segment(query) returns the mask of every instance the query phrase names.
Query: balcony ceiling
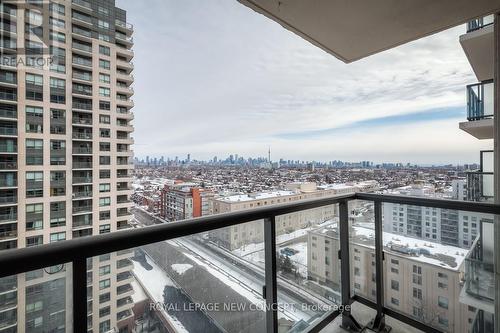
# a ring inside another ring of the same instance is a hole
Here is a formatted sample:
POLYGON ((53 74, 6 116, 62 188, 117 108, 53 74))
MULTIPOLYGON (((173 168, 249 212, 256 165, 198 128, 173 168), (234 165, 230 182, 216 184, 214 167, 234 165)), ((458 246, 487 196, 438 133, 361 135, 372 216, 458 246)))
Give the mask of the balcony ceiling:
POLYGON ((493 119, 481 119, 483 120, 469 121, 459 123, 459 128, 464 131, 471 135, 480 140, 489 139, 493 139, 494 135, 493 128, 493 119))
POLYGON ((238 0, 243 4, 266 16, 343 61, 348 63, 423 37, 464 23, 472 19, 500 11, 500 0, 394 0, 379 0, 375 1, 355 0, 238 0))
POLYGON ((491 25, 460 36, 460 42, 467 57, 478 80, 481 81, 493 79, 494 73, 494 26, 491 25))

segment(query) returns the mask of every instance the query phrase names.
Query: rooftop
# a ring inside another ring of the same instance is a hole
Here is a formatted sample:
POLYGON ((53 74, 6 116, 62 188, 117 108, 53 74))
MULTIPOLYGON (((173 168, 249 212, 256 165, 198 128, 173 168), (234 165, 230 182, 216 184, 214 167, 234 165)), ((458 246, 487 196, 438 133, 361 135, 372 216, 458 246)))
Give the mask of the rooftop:
MULTIPOLYGON (((399 256, 409 257, 413 260, 424 263, 438 266, 455 271, 459 270, 469 250, 456 247, 400 235, 393 234, 388 232, 383 232, 383 237, 384 251, 399 256)), ((351 236, 355 244, 365 246, 370 248, 374 248, 375 234, 375 230, 370 228, 359 226, 353 226, 351 229, 351 236)), ((337 223, 332 223, 311 232, 325 235, 338 239, 338 230, 337 223)))

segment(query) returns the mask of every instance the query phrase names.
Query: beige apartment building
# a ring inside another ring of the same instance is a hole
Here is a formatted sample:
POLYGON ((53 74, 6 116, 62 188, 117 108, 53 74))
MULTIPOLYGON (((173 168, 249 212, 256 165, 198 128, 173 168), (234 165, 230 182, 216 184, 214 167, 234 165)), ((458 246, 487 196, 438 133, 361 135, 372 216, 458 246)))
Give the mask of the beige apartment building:
MULTIPOLYGON (((459 298, 463 286, 465 259, 469 250, 461 248, 384 232, 383 236, 384 250, 384 300, 387 307, 410 316, 419 321, 447 332, 468 332, 475 316, 476 308, 460 303, 459 298)), ((340 283, 340 260, 336 260, 340 246, 337 224, 335 223, 308 232, 307 246, 308 256, 307 263, 309 279, 323 286, 317 290, 322 291, 325 297, 335 299, 339 297, 340 283)), ((351 289, 353 293, 374 300, 376 296, 374 238, 374 230, 355 226, 350 228, 350 261, 351 289)))
MULTIPOLYGON (((115 7, 115 0, 78 0, 18 1, 2 0, 0 4, 0 57, 0 250, 41 245, 53 242, 117 231, 129 227, 131 200, 132 137, 132 90, 133 75, 132 26, 126 21, 126 11, 115 7)), ((71 265, 63 265, 21 275, 2 281, 0 293, 0 332, 64 332, 72 328, 71 265)), ((89 330, 93 332, 130 331, 133 323, 130 250, 95 258, 88 263, 89 330)))
MULTIPOLYGON (((358 192, 368 192, 378 189, 378 183, 374 181, 366 181, 361 183, 343 184, 331 184, 318 186, 314 183, 293 183, 286 185, 287 190, 249 194, 234 195, 213 199, 213 214, 232 212, 278 204, 288 203, 301 200, 334 196, 358 192)), ((280 235, 316 225, 332 219, 338 215, 337 205, 328 205, 320 208, 305 210, 276 217, 276 234, 280 235)), ((256 221, 228 228, 220 229, 210 233, 212 240, 222 246, 230 250, 239 248, 247 244, 263 242, 263 226, 262 221, 256 221)))

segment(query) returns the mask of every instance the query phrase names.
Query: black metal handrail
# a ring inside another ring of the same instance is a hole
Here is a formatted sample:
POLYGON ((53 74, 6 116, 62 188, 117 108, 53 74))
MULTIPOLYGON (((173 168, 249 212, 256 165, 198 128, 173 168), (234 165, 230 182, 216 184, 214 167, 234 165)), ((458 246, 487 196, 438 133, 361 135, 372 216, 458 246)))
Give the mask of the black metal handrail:
MULTIPOLYGON (((196 218, 173 223, 161 224, 88 237, 80 238, 22 249, 5 250, 0 253, 0 278, 60 264, 73 263, 73 317, 74 333, 87 332, 87 259, 112 252, 124 250, 158 242, 191 235, 264 219, 265 283, 265 299, 269 308, 266 312, 266 322, 267 332, 278 332, 276 257, 276 231, 275 220, 277 216, 339 203, 339 219, 342 305, 349 305, 354 301, 358 301, 377 310, 375 322, 383 325, 383 316, 387 314, 420 330, 427 332, 440 332, 439 330, 384 306, 383 283, 382 208, 382 203, 393 203, 494 214, 500 215, 500 205, 492 204, 366 193, 356 193, 325 198, 305 200, 242 211, 196 218), (376 303, 357 295, 351 295, 349 256, 348 202, 352 200, 363 200, 375 202, 375 241, 376 263, 376 303)), ((325 314, 308 332, 316 332, 339 315, 339 310, 325 314)), ((344 308, 342 318, 344 327, 356 323, 348 308, 344 308)))

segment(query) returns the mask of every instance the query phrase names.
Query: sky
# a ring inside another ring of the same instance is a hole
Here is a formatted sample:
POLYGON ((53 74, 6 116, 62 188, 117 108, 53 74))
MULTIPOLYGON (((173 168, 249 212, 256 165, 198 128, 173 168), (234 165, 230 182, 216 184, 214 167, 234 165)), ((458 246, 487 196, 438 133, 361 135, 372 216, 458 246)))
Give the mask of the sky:
POLYGON ((270 146, 273 160, 283 159, 326 161, 332 160, 417 163, 422 164, 457 164, 479 162, 479 150, 492 148, 492 140, 478 140, 458 129, 458 123, 466 119, 465 85, 477 82, 457 38, 466 30, 461 26, 349 64, 344 63, 261 15, 233 0, 118 0, 116 5, 128 11, 128 21, 134 25, 135 127, 135 155, 140 158, 147 156, 184 157, 190 152, 192 159, 226 158, 230 153, 242 156, 266 156, 270 146))

